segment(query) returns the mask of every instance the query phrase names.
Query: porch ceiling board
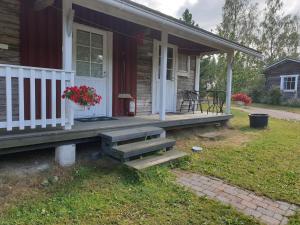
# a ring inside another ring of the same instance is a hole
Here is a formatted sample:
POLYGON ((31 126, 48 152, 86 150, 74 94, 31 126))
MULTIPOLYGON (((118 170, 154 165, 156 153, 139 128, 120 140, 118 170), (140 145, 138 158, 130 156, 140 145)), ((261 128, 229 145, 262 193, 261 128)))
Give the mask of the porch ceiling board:
POLYGON ((207 46, 214 49, 217 49, 221 52, 232 52, 235 50, 240 51, 258 58, 262 58, 262 54, 254 49, 246 47, 242 45, 223 38, 219 36, 205 30, 187 25, 180 21, 174 18, 131 1, 125 0, 73 0, 74 3, 107 14, 135 23, 158 30, 163 30, 168 32, 168 33, 187 40, 207 46))

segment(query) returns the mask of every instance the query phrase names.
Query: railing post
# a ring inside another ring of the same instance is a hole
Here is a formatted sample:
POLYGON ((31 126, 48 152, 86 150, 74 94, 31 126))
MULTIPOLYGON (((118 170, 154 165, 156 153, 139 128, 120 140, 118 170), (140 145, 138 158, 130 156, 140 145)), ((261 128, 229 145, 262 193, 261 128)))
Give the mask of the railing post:
POLYGON ((6 121, 7 125, 6 126, 8 131, 11 131, 12 129, 12 113, 13 115, 12 108, 12 84, 11 69, 10 67, 6 67, 5 69, 6 81, 6 121))

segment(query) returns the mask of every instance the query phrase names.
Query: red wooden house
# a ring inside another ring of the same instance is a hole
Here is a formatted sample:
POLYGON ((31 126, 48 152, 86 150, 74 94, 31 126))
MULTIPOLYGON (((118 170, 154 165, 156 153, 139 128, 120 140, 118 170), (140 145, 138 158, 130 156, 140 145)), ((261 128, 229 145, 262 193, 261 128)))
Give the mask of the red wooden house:
MULTIPOLYGON (((161 122, 166 120, 166 112, 174 113, 178 111, 180 99, 177 94, 182 90, 192 90, 199 91, 200 60, 203 55, 218 53, 226 53, 228 58, 227 93, 227 114, 230 114, 230 107, 232 72, 232 59, 235 50, 257 57, 261 57, 260 52, 225 39, 202 29, 185 24, 181 21, 128 0, 1 0, 0 5, 1 12, 0 25, 0 128, 10 131, 14 129, 20 129, 29 132, 27 126, 32 129, 61 126, 71 130, 74 123, 74 118, 108 116, 127 116, 129 108, 128 98, 136 99, 136 111, 138 115, 150 115, 158 114, 161 122), (66 86, 87 85, 95 88, 103 98, 102 104, 85 111, 75 111, 60 97, 66 86)), ((30 142, 31 146, 38 143, 30 142)))

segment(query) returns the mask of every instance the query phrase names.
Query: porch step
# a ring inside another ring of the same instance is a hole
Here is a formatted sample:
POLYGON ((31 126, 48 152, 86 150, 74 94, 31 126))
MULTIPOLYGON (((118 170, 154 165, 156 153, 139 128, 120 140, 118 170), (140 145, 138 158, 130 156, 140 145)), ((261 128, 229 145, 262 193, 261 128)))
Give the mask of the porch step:
POLYGON ((114 151, 121 157, 119 158, 127 159, 131 157, 137 156, 152 152, 161 150, 166 148, 167 149, 172 148, 176 143, 176 141, 174 140, 163 138, 156 138, 154 139, 153 139, 142 141, 116 146, 112 148, 112 151, 114 151))
POLYGON ((112 142, 112 143, 124 141, 141 138, 146 137, 154 136, 159 135, 165 131, 162 128, 150 126, 144 126, 146 127, 142 127, 127 129, 125 129, 113 131, 104 132, 100 134, 101 137, 107 141, 112 142))
POLYGON ((125 162, 125 166, 126 165, 131 168, 138 170, 142 170, 149 167, 161 164, 168 162, 187 156, 188 154, 184 152, 176 150, 172 150, 159 154, 161 155, 153 155, 143 158, 131 161, 125 162))

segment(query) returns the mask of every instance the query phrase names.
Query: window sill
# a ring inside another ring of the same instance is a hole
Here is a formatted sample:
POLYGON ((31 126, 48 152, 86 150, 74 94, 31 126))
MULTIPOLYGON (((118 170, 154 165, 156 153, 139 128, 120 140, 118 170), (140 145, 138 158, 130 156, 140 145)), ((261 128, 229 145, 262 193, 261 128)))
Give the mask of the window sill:
POLYGON ((179 72, 178 70, 177 74, 178 76, 183 77, 189 78, 190 76, 189 72, 180 72, 182 71, 179 72))

